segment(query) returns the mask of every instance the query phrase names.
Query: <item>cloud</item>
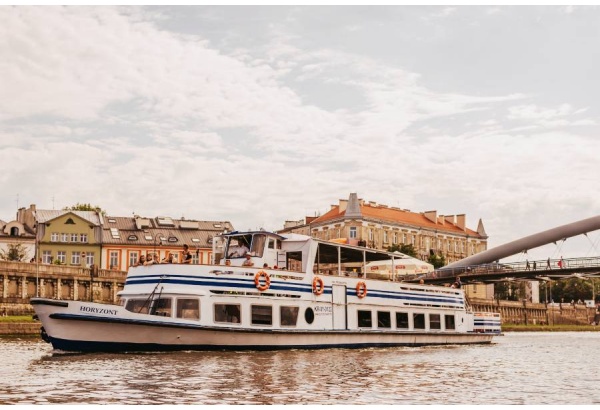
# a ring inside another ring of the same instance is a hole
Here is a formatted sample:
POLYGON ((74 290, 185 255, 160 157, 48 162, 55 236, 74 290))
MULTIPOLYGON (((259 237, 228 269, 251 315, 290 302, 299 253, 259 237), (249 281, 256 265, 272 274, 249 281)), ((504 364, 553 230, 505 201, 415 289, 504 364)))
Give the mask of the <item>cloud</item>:
MULTIPOLYGON (((170 21, 169 10, 95 7, 0 7, 0 54, 11 57, 0 62, 1 93, 12 97, 0 100, 0 180, 7 198, 14 195, 43 209, 89 202, 102 206, 115 215, 167 215, 201 219, 228 219, 238 228, 279 229, 285 220, 326 212, 329 205, 355 191, 364 199, 415 210, 437 209, 443 214, 468 213, 471 228, 481 216, 494 240, 510 239, 528 227, 548 227, 548 204, 559 209, 561 218, 577 217, 584 212, 593 212, 598 203, 589 187, 594 185, 597 142, 576 130, 596 126, 594 107, 576 101, 552 106, 525 90, 509 87, 496 94, 474 93, 451 88, 432 87, 422 72, 405 68, 400 62, 353 50, 350 46, 313 45, 278 20, 267 21, 257 37, 268 41, 229 44, 241 36, 232 26, 227 49, 199 34, 181 34, 160 24, 170 21)), ((0 216, 14 214, 14 202, 0 203, 0 216)), ((462 9, 437 10, 440 25, 448 17, 462 9)), ((222 24, 219 13, 209 13, 212 24, 222 24)), ((345 33, 356 26, 350 19, 341 26, 345 33)), ((293 13, 294 19, 306 18, 293 13)))

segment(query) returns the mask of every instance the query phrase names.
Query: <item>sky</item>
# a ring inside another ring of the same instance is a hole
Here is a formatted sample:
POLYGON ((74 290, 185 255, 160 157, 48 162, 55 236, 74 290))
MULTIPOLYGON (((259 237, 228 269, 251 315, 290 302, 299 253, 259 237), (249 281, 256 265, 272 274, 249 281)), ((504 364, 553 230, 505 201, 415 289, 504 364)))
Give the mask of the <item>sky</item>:
MULTIPOLYGON (((282 229, 284 222, 321 214, 353 192, 365 200, 420 212, 435 210, 442 215, 466 214, 468 228, 475 229, 480 218, 489 236, 489 248, 557 226, 599 215, 600 145, 600 6, 303 6, 15 6, 0 6, 0 220, 13 220, 18 208, 35 204, 40 209, 60 209, 80 203, 96 204, 112 216, 165 216, 201 220, 228 220, 238 229, 282 229)), ((600 256, 600 231, 514 256, 521 259, 600 256)))

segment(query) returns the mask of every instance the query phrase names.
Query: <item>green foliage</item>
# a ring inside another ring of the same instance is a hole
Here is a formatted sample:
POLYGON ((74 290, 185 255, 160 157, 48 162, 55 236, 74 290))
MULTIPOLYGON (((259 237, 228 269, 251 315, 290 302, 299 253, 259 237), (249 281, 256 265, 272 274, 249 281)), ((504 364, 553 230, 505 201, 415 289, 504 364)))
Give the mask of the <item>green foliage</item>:
POLYGON ((407 255, 414 257, 417 257, 417 253, 413 245, 411 244, 396 244, 389 246, 387 249, 388 252, 400 252, 407 255))
POLYGON ((556 302, 570 303, 572 301, 591 299, 593 298, 592 283, 588 280, 586 280, 575 278, 559 280, 552 282, 552 299, 556 302))
POLYGON ((66 207, 62 209, 64 210, 71 211, 94 211, 99 212, 105 215, 105 211, 100 208, 102 207, 97 206, 93 206, 89 203, 78 203, 75 205, 70 207, 66 207))
POLYGON ((8 244, 8 251, 0 250, 0 259, 7 261, 25 261, 27 257, 27 249, 21 242, 16 244, 8 244))
POLYGON ((446 260, 444 255, 439 256, 434 254, 430 255, 427 261, 434 266, 435 270, 436 269, 440 268, 446 265, 446 260))

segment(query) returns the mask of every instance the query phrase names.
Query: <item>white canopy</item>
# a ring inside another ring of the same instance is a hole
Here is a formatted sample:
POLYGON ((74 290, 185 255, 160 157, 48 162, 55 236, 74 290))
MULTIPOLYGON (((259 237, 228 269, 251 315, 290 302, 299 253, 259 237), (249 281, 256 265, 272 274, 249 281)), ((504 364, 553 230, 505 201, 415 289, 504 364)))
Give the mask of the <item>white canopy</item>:
POLYGON ((396 275, 409 275, 427 273, 434 271, 434 266, 427 262, 407 256, 401 258, 390 260, 375 261, 366 264, 366 272, 370 273, 392 274, 392 264, 393 264, 396 275))

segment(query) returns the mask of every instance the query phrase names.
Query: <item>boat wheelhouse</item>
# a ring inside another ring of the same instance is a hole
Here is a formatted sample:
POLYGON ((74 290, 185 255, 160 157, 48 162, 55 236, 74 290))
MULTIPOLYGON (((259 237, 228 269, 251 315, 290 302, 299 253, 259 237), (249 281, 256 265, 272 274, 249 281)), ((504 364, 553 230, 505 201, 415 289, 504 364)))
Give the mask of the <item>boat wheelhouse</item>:
POLYGON ((264 231, 227 233, 214 239, 212 265, 161 264, 130 268, 118 306, 87 302, 33 298, 31 302, 43 325, 44 337, 57 349, 71 351, 137 351, 160 350, 269 349, 432 345, 490 343, 494 334, 501 332, 499 319, 485 332, 475 330, 475 314, 466 301, 463 290, 449 287, 408 283, 394 266, 403 264, 406 255, 316 239, 298 234, 281 235, 264 231), (391 266, 389 271, 370 271, 365 268, 375 261, 391 266))

